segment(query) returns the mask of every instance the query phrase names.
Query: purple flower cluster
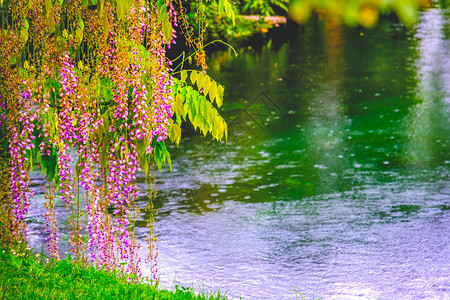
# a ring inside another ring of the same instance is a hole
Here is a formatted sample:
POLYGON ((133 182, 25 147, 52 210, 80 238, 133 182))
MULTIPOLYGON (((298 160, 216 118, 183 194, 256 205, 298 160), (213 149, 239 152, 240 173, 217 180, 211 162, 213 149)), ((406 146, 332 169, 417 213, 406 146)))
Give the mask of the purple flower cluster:
MULTIPOLYGON (((169 124, 169 118, 171 118, 173 114, 171 107, 173 100, 171 94, 170 86, 174 83, 172 77, 168 72, 168 69, 165 54, 165 50, 163 46, 161 46, 156 54, 157 64, 156 70, 151 74, 151 78, 154 85, 152 96, 153 96, 153 101, 151 107, 152 111, 151 122, 156 128, 151 132, 152 136, 152 140, 156 137, 157 142, 161 142, 167 138, 167 127, 169 124)), ((160 33, 161 37, 162 39, 162 33, 160 33)))
MULTIPOLYGON (((132 94, 132 116, 130 130, 130 138, 135 143, 139 140, 146 140, 150 146, 154 136, 151 131, 151 124, 148 124, 148 116, 152 113, 148 104, 148 94, 146 86, 140 79, 147 72, 141 68, 141 58, 137 58, 137 51, 133 50, 132 53, 134 55, 133 62, 130 66, 130 74, 131 79, 129 83, 133 89, 132 94)), ((149 146, 146 153, 150 153, 153 149, 149 146)), ((137 165, 137 169, 139 170, 139 165, 137 165)))
MULTIPOLYGON (((26 225, 24 221, 28 211, 32 194, 29 189, 29 178, 28 174, 29 166, 29 162, 27 158, 27 152, 35 147, 33 143, 34 138, 33 134, 35 127, 34 123, 37 119, 36 112, 31 110, 31 98, 32 94, 30 90, 22 90, 19 94, 17 99, 16 106, 18 112, 18 116, 9 115, 8 119, 18 118, 16 122, 9 122, 8 128, 10 133, 10 173, 11 177, 10 188, 10 195, 14 205, 12 212, 19 233, 21 233, 26 236, 27 232, 26 225)), ((27 81, 22 83, 26 85, 27 81)))
POLYGON ((147 31, 149 30, 148 25, 148 21, 151 17, 150 10, 144 6, 140 2, 139 7, 131 6, 130 10, 130 14, 128 19, 130 24, 130 32, 133 36, 133 40, 140 44, 142 44, 147 31))
POLYGON ((5 104, 1 95, 0 96, 0 126, 2 126, 6 125, 6 102, 5 104))
POLYGON ((99 190, 93 186, 92 186, 89 193, 86 197, 86 204, 88 220, 87 223, 87 230, 89 238, 89 247, 91 259, 100 266, 104 266, 104 262, 108 260, 108 244, 107 246, 108 241, 107 236, 109 232, 104 230, 106 229, 105 222, 105 216, 101 206, 101 200, 99 190))
MULTIPOLYGON (((139 161, 145 154, 138 152, 138 145, 147 144, 145 160, 150 158, 154 150, 150 145, 166 140, 169 120, 172 116, 172 91, 173 79, 170 74, 170 61, 165 58, 165 47, 170 47, 165 39, 160 12, 146 2, 131 5, 129 20, 117 27, 112 23, 107 34, 108 40, 99 44, 103 55, 96 71, 91 74, 94 79, 88 82, 80 79, 83 70, 76 69, 67 50, 62 54, 50 55, 48 61, 52 67, 44 66, 45 78, 57 79, 60 86, 59 90, 54 84, 49 88, 41 82, 21 83, 34 88, 22 88, 15 103, 16 107, 6 114, 5 102, 0 100, 0 127, 8 120, 10 148, 11 198, 14 204, 12 211, 17 224, 18 232, 26 234, 25 218, 30 204, 29 178, 28 174, 30 163, 27 158, 34 147, 35 131, 40 130, 44 141, 38 146, 41 156, 57 155, 57 176, 60 182, 61 197, 67 206, 71 206, 74 214, 70 219, 70 242, 78 254, 82 251, 81 226, 86 225, 86 232, 89 237, 88 246, 90 257, 96 266, 108 269, 119 267, 126 273, 140 275, 140 249, 130 225, 140 214, 136 203, 139 193, 135 173, 141 170, 139 161), (78 160, 75 173, 80 187, 85 188, 87 224, 80 225, 80 209, 75 202, 75 180, 71 163, 73 150, 77 151, 78 160), (98 92, 99 88, 111 88, 113 95, 106 101, 100 97, 104 91, 98 92), (133 43, 123 42, 128 37, 133 43), (126 262, 128 267, 122 267, 121 262, 126 262), (129 29, 123 28, 123 24, 129 24, 129 29), (112 214, 107 213, 112 208, 112 214)), ((46 195, 46 211, 44 215, 47 227, 49 252, 53 257, 58 258, 58 226, 54 211, 55 188, 51 182, 46 195)), ((157 270, 157 252, 156 237, 152 235, 151 244, 151 269, 155 281, 157 270)), ((177 24, 177 13, 171 1, 167 1, 167 15, 174 28, 177 24)), ((84 13, 82 17, 89 31, 98 27, 98 18, 93 18, 92 23, 88 23, 88 13, 84 13)), ((104 12, 110 20, 114 20, 114 6, 107 4, 104 12)), ((175 43, 176 33, 174 29, 171 44, 175 43)), ((90 59, 87 54, 83 59, 90 59)))
POLYGON ((116 218, 116 222, 114 230, 118 238, 120 254, 120 259, 125 260, 130 257, 130 235, 128 229, 130 222, 128 216, 135 200, 138 196, 139 191, 135 181, 135 174, 139 167, 135 145, 128 141, 122 139, 119 143, 115 143, 111 146, 109 156, 111 165, 107 183, 109 192, 107 196, 109 204, 114 207, 114 214, 116 218))
POLYGON ((74 198, 73 189, 73 184, 72 171, 69 163, 73 160, 69 152, 69 145, 73 144, 77 138, 77 120, 75 114, 76 100, 82 96, 76 93, 78 82, 77 78, 73 74, 74 67, 67 52, 63 56, 63 66, 60 73, 61 78, 60 82, 62 86, 62 90, 60 90, 60 99, 61 109, 58 116, 59 126, 58 125, 59 135, 59 141, 55 141, 55 145, 58 149, 58 166, 59 170, 58 174, 60 178, 62 199, 66 204, 73 203, 74 198))
MULTIPOLYGON (((176 39, 177 37, 175 27, 177 27, 178 26, 177 21, 178 23, 177 12, 174 7, 172 2, 168 2, 167 4, 168 10, 168 15, 169 21, 171 21, 173 25, 173 30, 171 44, 176 44, 176 39)), ((170 44, 169 43, 168 48, 170 48, 170 44)))

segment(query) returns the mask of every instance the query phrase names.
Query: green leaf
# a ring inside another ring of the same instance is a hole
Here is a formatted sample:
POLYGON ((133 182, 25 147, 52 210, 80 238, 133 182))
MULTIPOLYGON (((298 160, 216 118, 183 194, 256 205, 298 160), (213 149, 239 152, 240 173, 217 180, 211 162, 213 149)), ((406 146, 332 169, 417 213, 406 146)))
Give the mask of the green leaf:
POLYGON ((222 119, 217 113, 215 116, 215 123, 217 127, 216 130, 216 134, 215 139, 219 141, 223 135, 223 124, 222 119))
POLYGON ((163 34, 167 43, 169 44, 171 42, 173 34, 173 30, 171 22, 169 21, 169 17, 167 11, 167 6, 166 6, 164 1, 158 1, 157 3, 159 11, 159 16, 162 21, 162 28, 163 34))
POLYGON ((206 78, 206 75, 202 73, 199 73, 199 75, 197 81, 197 86, 199 91, 201 91, 202 88, 206 78))
POLYGON ((199 107, 201 95, 196 91, 193 93, 192 94, 192 99, 191 106, 194 110, 197 116, 198 113, 199 115, 199 107))
POLYGON ((187 72, 188 71, 185 70, 181 71, 180 76, 181 76, 181 80, 185 82, 186 82, 187 76, 187 72))
MULTIPOLYGON (((212 82, 209 76, 206 76, 205 80, 203 84, 203 94, 206 96, 209 92, 210 88, 212 84, 212 82)), ((212 100, 210 96, 211 102, 212 100)))
POLYGON ((82 42, 83 38, 83 30, 79 27, 76 28, 75 38, 78 44, 80 44, 82 42))
POLYGON ((54 181, 55 181, 55 177, 57 174, 57 154, 52 148, 52 152, 50 156, 45 155, 41 156, 41 169, 43 173, 47 176, 49 180, 54 181))
POLYGON ((146 154, 146 150, 147 146, 145 141, 138 139, 136 143, 136 149, 138 156, 145 156, 146 154))
POLYGON ((148 141, 146 140, 138 140, 136 143, 136 150, 138 154, 138 158, 139 164, 141 168, 147 176, 149 173, 149 156, 146 152, 147 147, 148 145, 148 141))
POLYGON ((156 3, 158 10, 162 9, 165 4, 165 1, 163 0, 157 0, 156 3))
POLYGON ((214 98, 216 99, 216 104, 217 102, 218 107, 221 107, 223 103, 224 87, 222 85, 218 85, 218 97, 214 98))
POLYGON ((104 131, 105 133, 103 141, 103 146, 100 153, 100 164, 103 169, 106 169, 109 155, 110 147, 111 133, 109 133, 109 128, 105 128, 104 126, 104 131))
POLYGON ((28 32, 23 26, 20 30, 20 37, 23 43, 25 44, 27 42, 28 38, 29 34, 28 36, 28 32))
POLYGON ((224 11, 224 4, 225 0, 219 0, 218 9, 220 15, 223 15, 224 11))
POLYGON ((27 32, 29 29, 29 23, 27 19, 25 17, 23 20, 23 26, 27 32))
POLYGON ((205 117, 206 115, 206 106, 208 102, 207 103, 206 97, 199 97, 200 102, 199 105, 199 111, 202 117, 205 117))
POLYGON ((160 141, 162 142, 154 142, 155 146, 153 147, 155 150, 154 157, 158 168, 162 173, 162 167, 165 163, 167 160, 170 170, 171 173, 172 171, 171 160, 169 152, 168 152, 166 147, 164 141, 160 141))
POLYGON ((167 17, 165 18, 163 18, 163 33, 167 44, 170 44, 172 40, 173 34, 173 29, 172 25, 168 19, 167 17))
POLYGON ((106 110, 104 114, 102 116, 103 127, 105 132, 109 132, 110 123, 109 118, 109 110, 110 109, 106 110))
POLYGON ((187 99, 185 103, 183 106, 182 116, 185 120, 186 118, 186 116, 189 112, 189 102, 187 99))
POLYGON ((212 127, 211 117, 213 106, 208 102, 206 102, 205 105, 205 119, 207 124, 209 125, 209 129, 208 130, 210 131, 212 127))
POLYGON ((148 176, 149 175, 150 167, 148 160, 149 159, 144 159, 143 162, 143 166, 141 166, 141 167, 146 175, 148 176))
POLYGON ((183 99, 181 95, 182 94, 177 94, 176 97, 175 108, 175 112, 177 116, 181 116, 182 115, 183 105, 183 99))
POLYGON ((120 0, 118 1, 117 2, 116 12, 117 14, 117 18, 120 20, 124 17, 125 13, 124 2, 126 1, 120 0))
POLYGON ((85 27, 84 24, 83 20, 80 18, 78 21, 78 27, 83 31, 85 27))
POLYGON ((218 97, 217 88, 217 84, 215 82, 211 81, 211 83, 208 93, 209 93, 209 97, 212 103, 214 100, 214 99, 218 97))
POLYGON ((197 129, 197 127, 200 127, 201 122, 201 118, 199 114, 196 114, 192 123, 194 127, 194 129, 197 129))
POLYGON ((46 10, 45 15, 47 19, 50 15, 51 10, 52 12, 52 1, 50 0, 45 0, 45 12, 46 10))
POLYGON ((222 16, 225 15, 232 21, 233 26, 235 26, 235 14, 233 10, 232 6, 228 0, 219 0, 218 10, 220 15, 222 16))
POLYGON ((193 85, 194 84, 195 84, 199 76, 199 73, 197 71, 193 70, 194 71, 191 71, 190 79, 193 85))
POLYGON ((80 159, 78 159, 77 163, 75 165, 75 179, 78 179, 80 174, 81 174, 83 167, 80 166, 80 159))
POLYGON ((142 58, 147 59, 150 57, 150 53, 149 52, 144 46, 140 44, 136 46, 135 42, 134 44, 137 48, 138 52, 138 56, 142 58))
POLYGON ((173 143, 174 142, 177 146, 178 148, 181 137, 181 130, 180 126, 176 123, 172 121, 169 126, 170 126, 168 130, 169 136, 169 137, 173 143))
MULTIPOLYGON (((104 0, 101 0, 98 8, 99 17, 99 21, 103 16, 104 10, 104 0)), ((95 0, 96 2, 98 1, 96 0, 95 0)))

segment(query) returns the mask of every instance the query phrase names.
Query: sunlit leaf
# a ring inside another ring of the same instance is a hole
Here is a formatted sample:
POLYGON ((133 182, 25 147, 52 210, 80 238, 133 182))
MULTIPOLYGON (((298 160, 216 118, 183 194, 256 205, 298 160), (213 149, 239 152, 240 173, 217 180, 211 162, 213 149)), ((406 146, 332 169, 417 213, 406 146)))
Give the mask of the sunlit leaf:
POLYGON ((46 10, 45 17, 48 19, 50 15, 50 14, 52 11, 52 1, 50 0, 45 0, 45 12, 46 10))
POLYGON ((198 89, 199 91, 203 89, 203 85, 205 81, 206 77, 207 76, 202 73, 197 73, 199 74, 198 76, 197 83, 198 89))
POLYGON ((209 92, 210 88, 212 84, 211 80, 209 76, 205 76, 205 80, 203 84, 203 94, 206 96, 209 92))
POLYGON ((84 25, 84 21, 80 18, 78 21, 78 27, 82 30, 84 30, 85 26, 84 25))
POLYGON ((181 71, 180 76, 181 76, 181 80, 184 82, 186 82, 187 76, 187 72, 188 71, 185 70, 181 71))
POLYGON ((196 71, 191 71, 190 78, 190 79, 193 85, 194 84, 195 84, 199 76, 199 73, 196 71))
POLYGON ((23 20, 23 26, 27 32, 29 29, 29 23, 27 19, 25 17, 23 20))
POLYGON ((224 89, 225 88, 221 85, 218 85, 218 97, 214 98, 216 99, 216 104, 217 102, 218 107, 221 107, 223 103, 224 89))
POLYGON ((181 94, 177 94, 176 96, 175 109, 175 113, 179 116, 183 115, 182 114, 183 104, 183 96, 182 98, 181 94))
POLYGON ((217 90, 217 84, 215 82, 211 82, 210 88, 208 92, 209 94, 209 96, 211 100, 211 102, 215 100, 214 99, 218 97, 217 90))
POLYGON ((171 42, 173 34, 173 28, 171 22, 169 21, 166 9, 160 11, 160 17, 163 23, 163 32, 166 42, 169 43, 171 42))

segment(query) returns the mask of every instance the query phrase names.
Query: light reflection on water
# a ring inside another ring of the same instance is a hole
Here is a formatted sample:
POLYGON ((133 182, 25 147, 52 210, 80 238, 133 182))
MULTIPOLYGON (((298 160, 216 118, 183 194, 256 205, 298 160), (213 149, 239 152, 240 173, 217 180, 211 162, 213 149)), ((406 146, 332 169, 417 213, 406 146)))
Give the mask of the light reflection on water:
MULTIPOLYGON (((443 299, 450 294, 450 166, 449 39, 442 33, 449 25, 446 11, 431 9, 425 13, 417 29, 411 32, 388 20, 373 30, 347 29, 326 24, 309 26, 299 32, 297 37, 275 49, 264 48, 256 53, 242 52, 239 58, 232 60, 224 53, 218 53, 210 64, 213 78, 227 86, 224 116, 232 126, 228 143, 218 143, 195 136, 186 137, 179 149, 172 149, 173 173, 166 172, 158 176, 159 193, 155 205, 159 211, 155 228, 159 235, 159 269, 163 285, 171 286, 175 282, 230 292, 230 296, 252 299, 295 299, 294 287, 307 298, 340 299, 443 299), (263 112, 263 107, 277 111, 262 118, 255 118, 254 112, 263 112), (263 103, 268 99, 275 104, 263 103)), ((42 238, 43 224, 36 223, 30 227, 35 240, 42 238)), ((142 240, 146 234, 143 228, 137 228, 138 235, 142 240)), ((39 219, 38 211, 32 208, 31 215, 39 219)))

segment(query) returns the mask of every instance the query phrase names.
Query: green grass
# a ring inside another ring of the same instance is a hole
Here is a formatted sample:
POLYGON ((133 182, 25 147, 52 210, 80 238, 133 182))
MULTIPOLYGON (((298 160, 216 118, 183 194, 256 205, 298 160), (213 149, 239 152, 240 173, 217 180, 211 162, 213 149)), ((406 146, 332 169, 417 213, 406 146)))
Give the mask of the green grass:
POLYGON ((227 299, 226 295, 221 295, 219 291, 215 294, 202 292, 199 296, 195 294, 193 289, 176 286, 171 291, 159 289, 157 286, 144 283, 134 284, 128 283, 126 278, 118 276, 109 272, 98 270, 92 267, 81 266, 73 263, 70 257, 59 261, 50 260, 28 250, 7 250, 0 247, 0 299, 156 299, 177 299, 222 300, 227 299))

